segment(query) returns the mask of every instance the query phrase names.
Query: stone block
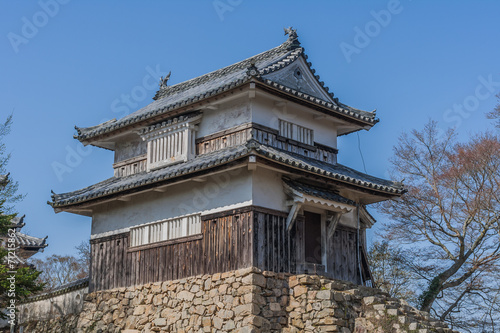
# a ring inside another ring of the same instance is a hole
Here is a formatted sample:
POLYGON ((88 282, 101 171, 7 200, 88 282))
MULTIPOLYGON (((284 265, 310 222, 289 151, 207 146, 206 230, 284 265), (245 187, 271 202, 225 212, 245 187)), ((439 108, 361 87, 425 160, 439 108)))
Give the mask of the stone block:
POLYGON ((331 299, 331 291, 329 290, 321 290, 317 292, 316 297, 317 299, 322 300, 327 300, 331 299))
POLYGON ((246 304, 240 305, 234 308, 234 314, 237 316, 256 315, 259 314, 260 310, 258 306, 257 305, 253 303, 248 303, 250 304, 246 304))
POLYGON ((262 287, 266 287, 266 283, 267 283, 266 279, 263 275, 254 273, 252 273, 242 278, 242 283, 248 285, 256 285, 262 287))
POLYGON ((236 325, 235 327, 235 322, 232 320, 228 320, 228 322, 227 320, 223 326, 223 330, 227 331, 231 331, 235 329, 236 325))
POLYGON ((223 319, 230 319, 234 317, 234 312, 230 310, 223 310, 225 309, 218 311, 217 316, 223 319))
POLYGON ((212 321, 211 318, 205 317, 203 319, 202 317, 201 326, 204 327, 210 327, 212 325, 212 321))
POLYGON ((344 297, 345 297, 344 293, 340 292, 334 292, 334 300, 338 302, 342 302, 344 301, 344 297))
POLYGON ((193 300, 194 298, 194 294, 188 291, 184 290, 177 294, 177 298, 180 300, 188 301, 189 302, 193 300))
POLYGON ((207 290, 211 289, 212 281, 211 277, 210 279, 209 277, 206 281, 205 279, 204 285, 204 289, 207 290))
POLYGON ((269 309, 272 311, 281 311, 281 307, 279 303, 270 303, 269 305, 269 309))
POLYGON ((307 293, 308 289, 306 286, 298 285, 294 287, 293 292, 294 297, 299 297, 307 293))

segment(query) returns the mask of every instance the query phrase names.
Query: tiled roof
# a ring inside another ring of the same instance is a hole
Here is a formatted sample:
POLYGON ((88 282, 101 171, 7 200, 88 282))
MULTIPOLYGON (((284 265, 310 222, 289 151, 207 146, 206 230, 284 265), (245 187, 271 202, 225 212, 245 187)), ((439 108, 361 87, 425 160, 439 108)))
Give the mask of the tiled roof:
POLYGON ((264 145, 259 145, 256 149, 258 153, 276 161, 301 169, 343 182, 374 190, 400 195, 406 191, 401 183, 391 181, 372 176, 355 170, 340 164, 332 164, 285 151, 264 145))
POLYGON ((86 278, 79 279, 75 281, 62 285, 48 292, 43 293, 32 296, 22 302, 22 304, 38 301, 54 297, 60 295, 68 293, 72 291, 81 289, 89 287, 89 277, 84 277, 86 278))
POLYGON ((306 100, 313 103, 326 108, 330 109, 335 112, 369 123, 375 124, 379 121, 375 116, 375 112, 369 112, 353 108, 344 104, 340 103, 335 103, 329 102, 314 96, 301 92, 294 89, 268 79, 264 79, 263 82, 268 85, 272 87, 306 100))
MULTIPOLYGON (((198 77, 175 85, 160 88, 155 97, 155 101, 139 110, 118 120, 114 119, 95 126, 83 128, 75 127, 77 131, 77 139, 84 142, 96 137, 154 117, 224 92, 253 80, 259 81, 269 85, 277 85, 273 81, 265 79, 265 75, 274 72, 291 64, 300 57, 307 58, 295 34, 289 38, 286 42, 272 49, 229 66, 198 77)), ((330 101, 325 101, 315 97, 307 96, 299 92, 293 92, 295 96, 328 108, 337 113, 372 124, 378 121, 374 113, 358 110, 339 103, 334 99, 330 101)), ((322 88, 333 98, 333 93, 328 93, 328 87, 322 88)), ((315 76, 322 87, 324 83, 319 81, 319 77, 315 76)), ((312 72, 311 64, 307 63, 312 72)), ((285 86, 284 91, 288 91, 285 86)))
POLYGON ((48 203, 55 208, 68 206, 119 193, 124 191, 136 189, 180 176, 207 169, 233 161, 241 157, 253 154, 259 155, 275 161, 284 164, 346 183, 386 193, 397 195, 404 193, 404 189, 401 184, 367 175, 339 164, 330 164, 270 147, 252 140, 242 145, 227 148, 198 156, 186 162, 169 166, 149 172, 144 172, 125 177, 114 177, 77 191, 52 195, 52 202, 48 203))
POLYGON ((126 177, 113 177, 96 184, 77 191, 61 194, 52 194, 52 203, 49 202, 54 208, 78 203, 118 193, 127 190, 134 189, 161 181, 203 170, 229 162, 249 153, 250 149, 246 144, 228 148, 201 155, 193 159, 183 163, 176 164, 152 171, 139 173, 126 177))
POLYGON ((49 244, 46 244, 46 241, 47 237, 43 238, 39 238, 31 236, 18 232, 14 233, 14 238, 19 247, 24 248, 44 248, 49 244))
POLYGON ((16 216, 10 220, 10 223, 9 228, 15 228, 18 230, 25 226, 24 220, 25 216, 26 215, 21 215, 23 216, 16 216))
POLYGON ((340 195, 332 190, 329 190, 325 188, 322 188, 301 182, 296 181, 284 178, 283 181, 286 185, 298 192, 311 196, 333 201, 350 205, 355 206, 356 204, 355 202, 340 195))
POLYGON ((165 120, 165 121, 147 127, 140 130, 139 134, 144 134, 160 129, 164 127, 169 126, 189 120, 201 115, 201 112, 190 112, 192 113, 185 114, 177 117, 173 117, 165 120))

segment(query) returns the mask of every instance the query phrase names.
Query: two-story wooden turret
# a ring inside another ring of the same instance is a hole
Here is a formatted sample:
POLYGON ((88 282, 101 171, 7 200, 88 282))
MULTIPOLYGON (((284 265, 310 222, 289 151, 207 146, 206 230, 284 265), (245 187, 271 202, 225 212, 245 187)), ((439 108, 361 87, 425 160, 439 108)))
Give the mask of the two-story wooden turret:
POLYGON ((401 184, 364 174, 337 163, 337 137, 372 127, 378 120, 373 112, 362 111, 340 103, 319 80, 298 40, 295 30, 287 28, 288 38, 282 45, 227 67, 172 86, 164 78, 152 103, 123 118, 87 128, 77 128, 77 139, 84 143, 111 150, 115 152, 114 177, 75 192, 53 195, 51 203, 56 212, 65 211, 92 217, 91 251, 92 257, 90 290, 98 290, 232 270, 252 266, 275 272, 315 273, 363 284, 371 280, 366 255, 365 230, 375 222, 366 209, 366 205, 402 195, 404 190, 401 184))

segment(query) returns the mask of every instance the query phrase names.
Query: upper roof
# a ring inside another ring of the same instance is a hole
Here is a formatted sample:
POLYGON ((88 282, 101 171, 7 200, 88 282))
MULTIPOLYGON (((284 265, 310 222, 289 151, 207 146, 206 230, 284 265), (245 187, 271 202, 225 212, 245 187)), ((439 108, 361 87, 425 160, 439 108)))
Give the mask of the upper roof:
POLYGON ((359 124, 361 127, 372 126, 379 121, 374 112, 368 112, 353 108, 339 102, 324 84, 315 73, 307 59, 303 47, 301 47, 295 30, 289 28, 285 32, 290 36, 284 43, 274 48, 229 66, 172 86, 161 85, 159 90, 154 97, 155 101, 148 105, 118 120, 114 119, 95 126, 83 128, 75 127, 78 134, 74 137, 86 144, 95 142, 101 135, 110 134, 117 130, 140 123, 146 122, 151 118, 156 117, 224 92, 250 82, 256 82, 261 86, 276 90, 313 105, 326 113, 346 119, 359 124), (295 89, 274 81, 271 74, 290 65, 300 58, 307 64, 308 69, 323 91, 318 96, 295 89))
POLYGON ((211 169, 250 155, 258 156, 274 162, 315 174, 362 189, 372 190, 382 195, 397 196, 402 194, 405 190, 402 184, 368 175, 339 164, 331 164, 268 146, 251 139, 246 143, 197 156, 191 160, 152 171, 139 173, 125 177, 113 177, 91 186, 76 191, 60 194, 53 194, 50 204, 55 210, 99 199, 141 190, 157 185, 162 182, 198 172, 211 169))

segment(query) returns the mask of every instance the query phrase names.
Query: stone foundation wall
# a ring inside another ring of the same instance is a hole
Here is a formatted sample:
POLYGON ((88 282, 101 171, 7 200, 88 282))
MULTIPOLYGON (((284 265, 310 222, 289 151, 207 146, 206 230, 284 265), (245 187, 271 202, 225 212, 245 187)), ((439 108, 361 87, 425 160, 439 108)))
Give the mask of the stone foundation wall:
POLYGON ((154 332, 339 332, 345 333, 386 332, 454 332, 440 322, 430 319, 428 314, 420 312, 399 300, 391 298, 379 290, 355 285, 345 282, 307 275, 292 275, 261 272, 256 267, 230 272, 199 276, 178 280, 96 292, 87 295, 82 312, 44 321, 33 321, 22 323, 25 332, 121 332, 125 333, 154 332))

